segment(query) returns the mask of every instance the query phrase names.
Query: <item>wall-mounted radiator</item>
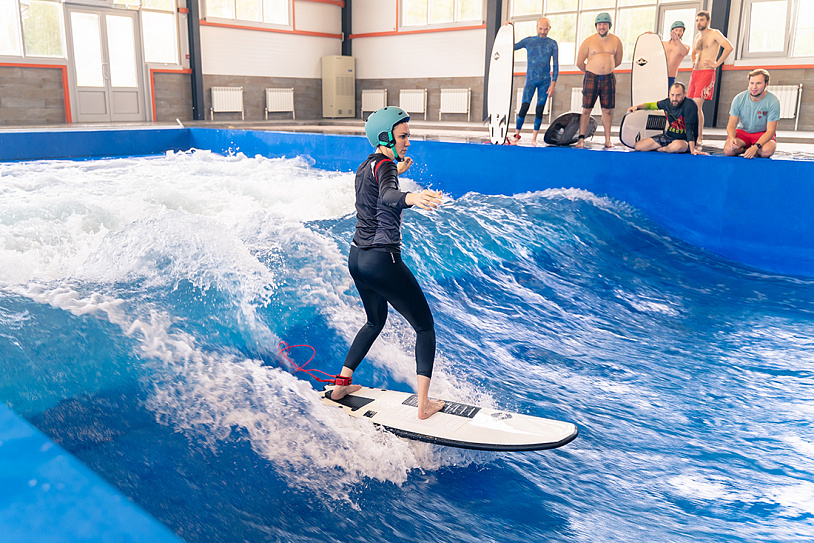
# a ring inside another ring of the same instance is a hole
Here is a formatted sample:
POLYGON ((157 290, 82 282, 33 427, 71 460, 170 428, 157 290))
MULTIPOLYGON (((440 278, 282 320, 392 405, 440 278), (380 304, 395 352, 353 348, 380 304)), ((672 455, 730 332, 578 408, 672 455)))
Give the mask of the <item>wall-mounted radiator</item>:
POLYGON ((795 85, 771 86, 767 87, 769 91, 776 95, 780 102, 781 109, 780 114, 780 118, 795 118, 795 130, 797 130, 799 119, 799 112, 803 87, 803 83, 795 85))
POLYGON ((367 111, 374 112, 386 106, 387 104, 387 89, 365 89, 367 90, 362 90, 360 115, 364 118, 364 112, 367 111))
POLYGON ((467 114, 467 121, 470 121, 470 104, 471 90, 468 88, 442 88, 440 98, 439 120, 441 120, 443 114, 467 114))
POLYGON ((241 119, 245 119, 243 107, 243 87, 211 87, 212 106, 210 109, 211 120, 214 120, 214 112, 241 112, 241 119))
POLYGON ((292 119, 295 119, 294 102, 294 88, 265 88, 266 97, 265 118, 268 121, 268 112, 292 112, 292 119))
POLYGON ((409 113, 422 113, 425 121, 426 119, 427 89, 401 89, 399 95, 399 107, 409 113))

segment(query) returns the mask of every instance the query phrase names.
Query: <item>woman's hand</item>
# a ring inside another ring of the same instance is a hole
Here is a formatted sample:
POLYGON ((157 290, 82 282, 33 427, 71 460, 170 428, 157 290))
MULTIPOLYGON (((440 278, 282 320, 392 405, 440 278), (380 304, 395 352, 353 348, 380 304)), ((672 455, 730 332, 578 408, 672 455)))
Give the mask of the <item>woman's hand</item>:
POLYGON ((406 157, 403 162, 398 162, 397 165, 397 172, 399 175, 407 171, 411 166, 413 162, 411 158, 410 157, 406 157))
POLYGON ((422 209, 428 210, 432 210, 441 204, 443 195, 440 191, 426 190, 419 193, 408 193, 405 198, 405 203, 410 206, 417 206, 422 209))

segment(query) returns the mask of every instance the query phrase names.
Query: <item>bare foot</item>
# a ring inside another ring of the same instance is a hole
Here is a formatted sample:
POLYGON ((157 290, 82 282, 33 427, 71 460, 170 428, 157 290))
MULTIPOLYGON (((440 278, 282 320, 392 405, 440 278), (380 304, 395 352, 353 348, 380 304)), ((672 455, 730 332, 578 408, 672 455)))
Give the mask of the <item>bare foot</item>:
POLYGON ((579 139, 575 145, 575 147, 580 149, 584 148, 584 139, 579 139))
POLYGON ((696 146, 697 148, 701 148, 703 146, 703 142, 702 138, 698 138, 696 141, 696 146))
POLYGON ((425 405, 419 405, 418 410, 418 417, 420 420, 424 420, 428 418, 437 412, 441 410, 444 406, 444 402, 440 400, 436 400, 428 399, 425 405))
POLYGON ((610 141, 606 141, 604 145, 605 150, 606 149, 613 148, 614 146, 614 144, 610 141))
POLYGON ((360 385, 352 385, 345 386, 337 386, 331 391, 330 395, 330 399, 336 401, 341 399, 347 395, 356 392, 363 387, 360 385))
POLYGON ((532 139, 531 144, 534 148, 535 147, 539 144, 538 143, 536 139, 532 139))

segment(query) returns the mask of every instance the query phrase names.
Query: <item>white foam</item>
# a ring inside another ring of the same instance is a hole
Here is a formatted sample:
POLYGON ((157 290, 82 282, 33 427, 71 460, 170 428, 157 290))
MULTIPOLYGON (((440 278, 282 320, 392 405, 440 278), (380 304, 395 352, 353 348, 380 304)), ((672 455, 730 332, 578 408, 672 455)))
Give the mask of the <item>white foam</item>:
MULTIPOLYGON (((286 311, 285 303, 317 308, 348 344, 365 319, 359 299, 353 294, 345 260, 346 248, 304 222, 343 218, 354 211, 353 174, 315 171, 303 160, 248 158, 240 154, 224 157, 201 151, 147 159, 0 164, 0 288, 74 314, 113 323, 129 341, 135 340, 150 392, 148 406, 164 424, 203 438, 214 447, 237 431, 292 484, 334 497, 346 496, 352 486, 368 478, 402 484, 410 471, 471 462, 479 456, 473 453, 441 451, 428 445, 405 441, 322 405, 311 383, 230 351, 214 352, 178 322, 182 317, 148 294, 153 291, 168 293, 186 283, 204 293, 213 289, 233 304, 222 317, 241 329, 262 350, 273 351, 280 338, 263 315, 286 311)), ((415 379, 414 334, 406 321, 395 315, 370 354, 370 362, 386 368, 395 377, 411 384, 415 379)), ((440 356, 431 393, 458 400, 473 387, 444 374, 440 356)))

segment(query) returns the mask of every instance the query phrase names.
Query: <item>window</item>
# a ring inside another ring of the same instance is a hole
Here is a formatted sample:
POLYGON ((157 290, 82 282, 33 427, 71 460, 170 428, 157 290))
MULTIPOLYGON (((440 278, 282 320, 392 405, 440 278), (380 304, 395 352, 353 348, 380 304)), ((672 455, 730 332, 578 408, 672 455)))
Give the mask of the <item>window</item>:
POLYGON ((178 42, 178 23, 176 15, 176 0, 112 0, 115 6, 138 8, 140 12, 144 58, 144 63, 168 64, 179 65, 178 42))
POLYGON ((206 17, 210 17, 284 26, 288 26, 290 19, 290 6, 291 0, 205 0, 206 6, 206 17))
POLYGON ((179 64, 178 48, 178 34, 174 0, 142 0, 141 18, 144 55, 144 61, 148 63, 179 64))
MULTIPOLYGON (((654 3, 648 6, 619 9, 615 20, 618 24, 613 26, 623 45, 623 61, 631 61, 633 57, 633 52, 638 36, 647 31, 655 31, 654 22, 656 19, 657 7, 654 3)), ((633 0, 627 0, 631 4, 633 0)))
POLYGON ((0 0, 0 55, 28 57, 48 57, 65 58, 65 37, 62 4, 57 1, 35 0, 0 0))
MULTIPOLYGON (((536 21, 544 15, 550 20, 552 29, 550 35, 558 44, 560 65, 575 65, 577 49, 582 41, 596 31, 594 22, 597 15, 602 12, 610 13, 613 23, 611 31, 619 37, 623 45, 624 61, 631 61, 636 40, 642 33, 649 31, 660 32, 659 17, 664 18, 665 13, 676 13, 676 10, 667 8, 683 1, 682 7, 687 6, 692 15, 686 23, 689 27, 693 26, 695 13, 700 9, 700 1, 676 0, 510 0, 510 20, 514 22, 516 39, 519 40, 536 32, 536 21)), ((526 62, 526 51, 522 49, 515 52, 515 61, 526 62)), ((692 33, 688 31, 682 41, 691 46, 692 33)), ((671 21, 667 25, 667 35, 662 39, 669 39, 669 27, 671 21)), ((814 34, 814 25, 810 31, 814 34)))
POLYGON ((741 58, 787 58, 814 57, 814 0, 742 0, 742 27, 738 46, 741 58))
POLYGON ((0 0, 0 55, 18 56, 22 56, 22 49, 19 12, 16 0, 0 0))
POLYGON ((483 5, 483 0, 404 0, 400 3, 402 7, 401 22, 401 27, 439 25, 446 25, 465 22, 482 23, 483 19, 482 11, 483 5))
POLYGON ((752 2, 748 11, 749 20, 759 24, 750 24, 750 31, 747 35, 746 43, 748 51, 752 53, 781 53, 785 50, 786 30, 785 26, 788 8, 788 0, 773 0, 760 2, 752 2))
POLYGON ((805 56, 814 56, 814 2, 809 1, 800 3, 798 15, 795 22, 794 45, 792 51, 792 56, 796 57, 805 56))

